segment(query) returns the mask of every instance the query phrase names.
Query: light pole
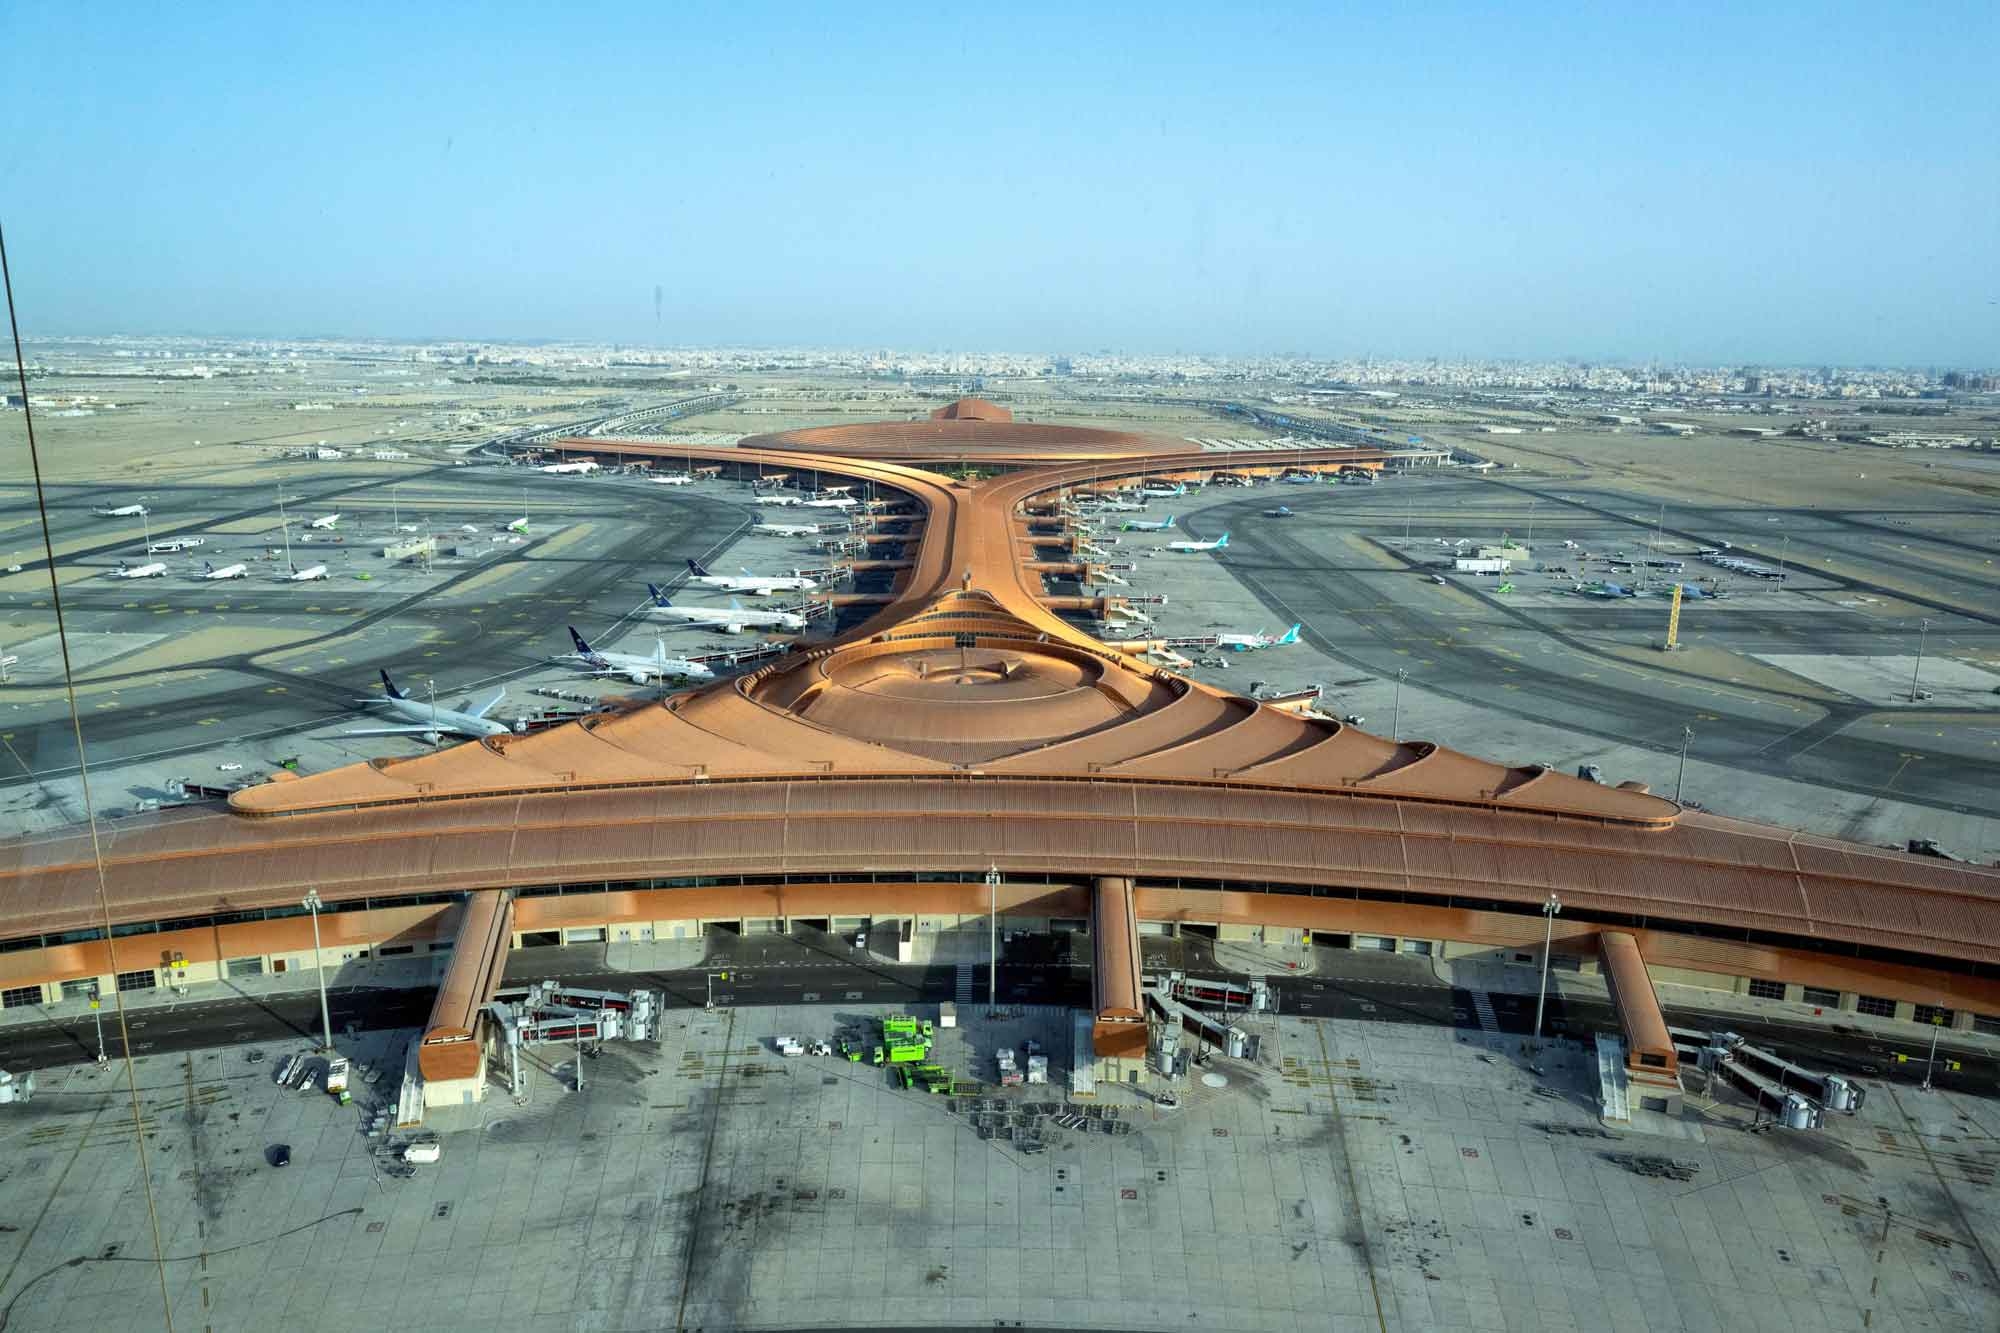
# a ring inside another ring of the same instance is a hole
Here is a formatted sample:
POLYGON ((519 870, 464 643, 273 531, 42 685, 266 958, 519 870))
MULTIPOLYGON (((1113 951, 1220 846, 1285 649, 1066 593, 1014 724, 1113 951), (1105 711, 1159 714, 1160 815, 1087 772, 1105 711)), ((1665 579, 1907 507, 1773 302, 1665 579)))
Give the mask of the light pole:
POLYGON ((323 903, 315 889, 310 889, 302 902, 312 915, 316 970, 323 1029, 323 1053, 331 1054, 333 1047, 324 973, 324 966, 318 915, 323 903))
POLYGON ((1535 1024, 1535 1039, 1538 1044, 1541 1040, 1552 937, 1553 919, 1561 910, 1561 904, 1557 895, 1551 891, 1542 908, 1545 918, 1545 943, 1542 956, 1541 973, 1535 1024))
POLYGON ((1789 534, 1785 534, 1781 541, 1781 552, 1778 564, 1778 582, 1782 583, 1786 579, 1785 570, 1789 544, 1789 534))
POLYGON ((988 1017, 992 1017, 997 1006, 997 888, 1001 879, 996 866, 990 866, 985 880, 989 891, 989 994, 988 1017))
POLYGON ((108 1063, 108 1057, 105 1046, 101 1010, 101 988, 93 983, 89 994, 90 1006, 96 1021, 97 1043, 98 1047, 96 1062, 100 1067, 108 1063))
POLYGON ((1939 1014, 1932 1014, 1933 1035, 1927 1060, 1925 1077, 1922 1084, 1922 1090, 1928 1091, 1932 1090, 1932 1078, 1939 1038, 1943 1024, 1943 1016, 1939 1014))
POLYGON ((1693 732, 1691 726, 1684 725, 1675 792, 1675 802, 1680 803, 1684 783, 1686 759, 1693 732))
POLYGON ((1399 669, 1397 673, 1397 680, 1392 713, 1392 743, 1397 743, 1399 739, 1400 709, 1400 695, 1403 683, 1408 674, 1407 669, 1399 669))
POLYGON ((1914 703, 1919 700, 1919 690, 1918 686, 1928 625, 1928 619, 1920 619, 1920 631, 1919 646, 1915 666, 1913 670, 1912 683, 1910 691, 1910 701, 1914 703))
POLYGON ((1533 541, 1535 508, 1539 502, 1532 499, 1528 513, 1528 524, 1527 549, 1532 553, 1533 541))

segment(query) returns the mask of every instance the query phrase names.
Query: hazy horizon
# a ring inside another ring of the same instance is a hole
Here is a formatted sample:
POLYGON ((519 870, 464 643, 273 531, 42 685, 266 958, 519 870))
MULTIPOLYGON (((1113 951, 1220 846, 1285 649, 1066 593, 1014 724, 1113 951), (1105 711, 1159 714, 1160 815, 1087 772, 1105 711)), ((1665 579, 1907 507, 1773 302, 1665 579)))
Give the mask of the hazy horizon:
POLYGON ((1941 4, 1900 9, 1721 6, 1603 16, 1548 5, 1345 17, 1319 8, 1258 12, 1255 27, 1203 8, 1010 10, 1008 24, 925 14, 878 20, 792 11, 574 12, 500 8, 461 20, 392 9, 264 18, 255 10, 20 12, 0 59, 25 125, 0 180, 23 333, 788 347, 1001 348, 1150 355, 1984 368, 2000 363, 2000 179, 1991 148, 2000 125, 1982 63, 2000 29, 1991 5, 1941 4))

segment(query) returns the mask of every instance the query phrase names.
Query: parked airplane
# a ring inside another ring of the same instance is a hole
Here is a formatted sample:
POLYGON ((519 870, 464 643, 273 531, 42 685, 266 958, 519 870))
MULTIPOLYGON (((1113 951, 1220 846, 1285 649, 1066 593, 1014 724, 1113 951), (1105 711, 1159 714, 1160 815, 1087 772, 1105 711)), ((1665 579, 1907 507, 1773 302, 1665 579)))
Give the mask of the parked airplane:
POLYGON ((819 524, 785 524, 759 523, 753 530, 758 533, 768 535, 789 536, 819 535, 821 528, 819 524))
POLYGON ((341 515, 336 512, 310 521, 309 528, 313 530, 334 530, 341 515))
POLYGON ((714 672, 704 664, 667 656, 663 639, 658 641, 655 655, 649 656, 592 649, 573 626, 568 628, 576 651, 566 656, 589 667, 595 674, 623 676, 636 684, 668 679, 713 680, 714 672))
POLYGON ((1628 598, 1636 595, 1632 590, 1622 585, 1608 582, 1593 582, 1588 584, 1579 584, 1575 586, 1574 591, 1590 596, 1602 598, 1628 598))
POLYGON ((283 578, 279 581, 294 582, 319 581, 329 578, 327 567, 323 565, 314 565, 301 570, 295 570, 283 578))
POLYGON ((240 563, 232 564, 218 569, 208 562, 204 562, 204 572, 202 576, 203 580, 226 580, 247 577, 247 565, 240 563))
POLYGON ((171 539, 149 545, 146 549, 148 554, 173 553, 198 547, 204 544, 205 539, 197 536, 171 539))
POLYGON ((837 495, 805 500, 803 507, 844 510, 856 507, 859 502, 850 496, 837 495))
POLYGON ((1169 543, 1165 549, 1182 553, 1197 553, 1214 551, 1226 548, 1228 541, 1228 532, 1211 541, 1182 540, 1169 543))
POLYGON ((502 531, 523 535, 527 535, 529 528, 529 517, 525 515, 505 525, 502 531))
POLYGON ((1157 483, 1152 483, 1144 486, 1141 493, 1146 496, 1156 498, 1174 498, 1186 495, 1186 485, 1179 483, 1169 485, 1157 483))
POLYGON ((790 631, 803 631, 807 626, 806 618, 794 612, 746 609, 733 600, 727 609, 674 605, 656 585, 647 584, 652 603, 646 608, 649 615, 682 624, 720 628, 727 633, 736 634, 747 628, 775 628, 790 631))
POLYGON ((438 744, 446 734, 474 738, 511 734, 515 729, 504 723, 487 719, 487 713, 505 697, 504 687, 477 708, 452 709, 438 707, 433 699, 422 701, 412 699, 396 686, 383 669, 380 674, 386 697, 357 700, 364 707, 381 706, 387 710, 387 716, 405 720, 409 725, 347 730, 347 735, 415 735, 438 744))
POLYGON ((1252 634, 1223 634, 1218 636, 1218 647, 1237 652, 1255 651, 1278 646, 1289 646, 1298 642, 1302 626, 1296 623, 1284 635, 1275 637, 1263 632, 1252 634))
POLYGON ((95 507, 92 512, 97 516, 118 517, 144 516, 150 513, 149 509, 141 503, 116 507, 95 507))
POLYGON ((600 464, 589 460, 580 460, 543 466, 539 469, 542 473, 552 475, 585 475, 600 470, 600 464))
POLYGON ((805 504, 803 497, 793 494, 768 494, 755 497, 755 504, 762 506, 791 507, 805 504))
POLYGON ((686 559, 689 572, 686 582, 700 586, 716 588, 726 591, 748 593, 759 596, 768 596, 777 591, 815 591, 819 585, 813 580, 803 576, 764 576, 752 574, 746 568, 740 576, 714 575, 693 559, 686 559))
POLYGON ((127 566, 121 560, 118 569, 111 572, 111 577, 123 579, 132 579, 164 576, 168 569, 164 563, 152 562, 136 566, 127 566))
POLYGON ((672 486, 682 486, 692 484, 695 479, 692 475, 685 473, 663 474, 649 478, 653 483, 672 486))
POLYGON ((1163 520, 1154 521, 1131 519, 1124 520, 1120 526, 1120 531, 1163 531, 1174 528, 1176 521, 1175 515, 1168 515, 1163 520))
POLYGON ((1144 501, 1134 502, 1116 498, 1100 498, 1095 502, 1098 508, 1112 512, 1142 512, 1148 507, 1144 501))

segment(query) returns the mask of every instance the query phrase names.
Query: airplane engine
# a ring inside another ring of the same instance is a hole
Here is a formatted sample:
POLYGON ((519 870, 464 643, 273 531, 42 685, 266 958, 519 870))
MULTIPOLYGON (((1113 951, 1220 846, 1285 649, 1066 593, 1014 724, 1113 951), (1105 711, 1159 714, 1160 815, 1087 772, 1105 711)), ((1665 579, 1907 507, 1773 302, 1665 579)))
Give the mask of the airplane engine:
POLYGON ((628 674, 628 679, 633 683, 637 685, 643 685, 647 683, 648 677, 644 672, 633 672, 628 674))

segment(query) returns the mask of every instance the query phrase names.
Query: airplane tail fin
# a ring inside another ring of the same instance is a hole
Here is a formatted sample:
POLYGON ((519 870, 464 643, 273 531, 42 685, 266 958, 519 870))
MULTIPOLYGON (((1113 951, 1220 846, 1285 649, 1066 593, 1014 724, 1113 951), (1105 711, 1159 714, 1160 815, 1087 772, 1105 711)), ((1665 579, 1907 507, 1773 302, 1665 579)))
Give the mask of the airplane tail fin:
POLYGON ((649 583, 647 585, 650 596, 654 605, 667 608, 671 605, 670 601, 660 590, 656 585, 649 583))
POLYGON ((568 630, 577 654, 583 657, 594 656, 593 650, 574 627, 570 626, 568 630))
POLYGON ((707 577, 709 573, 699 562, 691 558, 687 558, 686 562, 689 572, 696 577, 707 577))
POLYGON ((401 700, 407 697, 393 682, 386 669, 380 669, 379 672, 386 694, 389 698, 401 700))
POLYGON ((1276 642, 1280 645, 1290 645, 1298 642, 1302 624, 1296 623, 1276 642))
POLYGON ((1175 527, 1176 523, 1176 516, 1170 514, 1165 517, 1163 529, 1171 529, 1175 527))
POLYGON ((1230 535, 1226 532, 1218 538, 1216 545, 1216 549, 1222 549, 1227 547, 1230 535))
POLYGON ((204 560, 204 574, 211 574, 214 572, 214 568, 211 562, 204 560))

